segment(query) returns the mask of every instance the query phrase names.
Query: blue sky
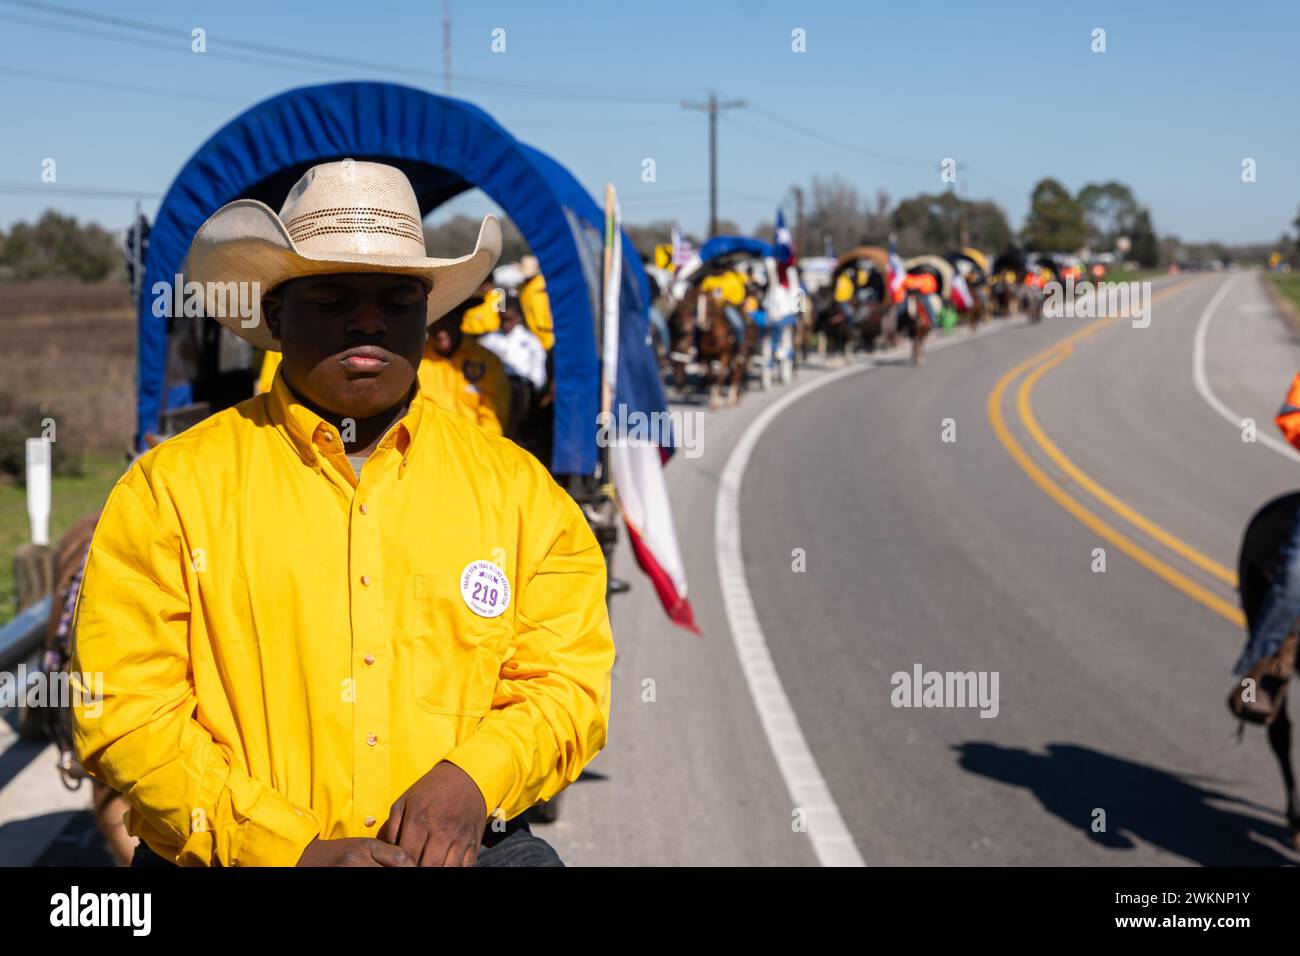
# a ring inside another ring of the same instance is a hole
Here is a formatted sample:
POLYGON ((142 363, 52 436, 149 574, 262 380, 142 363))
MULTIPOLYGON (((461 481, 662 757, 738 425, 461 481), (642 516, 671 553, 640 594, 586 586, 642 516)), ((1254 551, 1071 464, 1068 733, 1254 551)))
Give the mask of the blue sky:
MULTIPOLYGON (((1300 126, 1296 121, 1295 38, 1300 27, 1300 5, 1261 3, 1229 8, 1209 3, 785 3, 750 0, 645 3, 453 0, 452 93, 484 107, 519 138, 537 145, 568 166, 594 194, 609 180, 618 187, 627 221, 676 218, 689 230, 702 231, 707 221, 707 130, 704 115, 680 107, 712 90, 750 105, 724 115, 719 124, 720 215, 749 229, 772 215, 792 184, 808 184, 814 175, 840 174, 868 197, 883 188, 895 199, 941 188, 938 163, 956 157, 960 194, 997 201, 1018 228, 1034 181, 1051 174, 1074 190, 1089 181, 1122 180, 1151 208, 1157 231, 1191 239, 1270 241, 1289 228, 1300 204, 1300 126), (791 30, 806 30, 807 53, 791 52, 791 30), (1091 30, 1106 29, 1106 53, 1091 52, 1091 30), (642 159, 655 159, 657 182, 641 182, 642 159), (1256 160, 1257 182, 1241 182, 1241 161, 1256 160), (493 28, 505 29, 506 52, 491 52, 493 28)), ((58 185, 162 193, 187 158, 215 129, 249 105, 290 87, 339 79, 388 79, 443 90, 440 0, 368 0, 364 2, 59 0, 66 9, 93 10, 181 31, 206 29, 209 54, 193 54, 187 41, 63 17, 0 0, 0 187, 40 183, 41 160, 57 159, 58 185), (260 42, 331 57, 390 64, 395 73, 340 65, 234 59, 222 39, 260 42)), ((49 206, 117 228, 129 220, 131 201, 11 191, 0 192, 0 225, 31 218, 49 206)), ((487 200, 471 194, 433 215, 487 210, 487 200)))

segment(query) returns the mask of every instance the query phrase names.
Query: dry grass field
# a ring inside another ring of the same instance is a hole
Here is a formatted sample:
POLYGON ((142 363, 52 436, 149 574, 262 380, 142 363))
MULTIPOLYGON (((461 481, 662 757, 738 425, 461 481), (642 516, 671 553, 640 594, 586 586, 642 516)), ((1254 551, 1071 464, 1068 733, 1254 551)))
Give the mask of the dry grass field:
MULTIPOLYGON (((82 454, 83 474, 55 478, 51 535, 54 541, 80 516, 100 506, 112 484, 123 470, 134 427, 135 403, 135 322, 126 285, 111 283, 35 282, 0 284, 0 336, 7 359, 0 381, 0 391, 24 405, 36 405, 56 419, 57 439, 82 454)), ((13 615, 12 554, 29 536, 24 490, 9 479, 0 476, 0 624, 13 615)))
POLYGON ((0 284, 0 336, 12 361, 6 364, 0 390, 20 400, 49 410, 57 422, 58 435, 90 453, 121 454, 127 447, 134 428, 136 336, 128 289, 123 285, 40 282, 0 284))

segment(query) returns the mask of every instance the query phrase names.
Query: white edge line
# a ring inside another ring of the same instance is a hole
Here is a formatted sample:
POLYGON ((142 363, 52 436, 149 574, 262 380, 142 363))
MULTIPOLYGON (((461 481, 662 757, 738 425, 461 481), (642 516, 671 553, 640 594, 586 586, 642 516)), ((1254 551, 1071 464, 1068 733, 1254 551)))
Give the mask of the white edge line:
MULTIPOLYGON (((802 809, 815 855, 822 866, 863 867, 867 865, 848 829, 811 752, 769 652, 745 576, 739 517, 740 487, 754 447, 772 421, 795 402, 814 391, 847 376, 877 367, 875 361, 847 366, 800 385, 768 406, 748 425, 729 456, 721 475, 715 506, 715 545, 720 587, 729 628, 750 693, 777 764, 796 807, 802 809)), ((940 340, 927 347, 927 353, 1025 324, 1022 320, 1006 320, 975 333, 940 340)))
MULTIPOLYGON (((1223 283, 1207 304, 1198 322, 1194 340, 1193 369, 1193 382, 1199 394, 1210 407, 1240 430, 1244 419, 1220 400, 1211 387, 1205 369, 1206 342, 1210 323, 1217 307, 1231 287, 1241 275, 1234 275, 1223 283)), ((1300 458, 1300 454, 1288 444, 1270 434, 1257 432, 1256 437, 1258 441, 1293 462, 1300 458)))

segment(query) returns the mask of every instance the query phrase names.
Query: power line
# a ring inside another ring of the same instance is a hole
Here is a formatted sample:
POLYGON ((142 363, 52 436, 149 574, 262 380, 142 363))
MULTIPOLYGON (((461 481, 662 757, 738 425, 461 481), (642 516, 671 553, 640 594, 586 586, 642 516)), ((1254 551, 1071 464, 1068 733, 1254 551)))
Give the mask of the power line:
POLYGON ((116 188, 89 186, 65 186, 52 183, 48 184, 25 183, 17 181, 0 181, 0 193, 11 195, 36 195, 50 193, 61 195, 97 198, 160 199, 163 194, 147 190, 131 190, 116 188))
MULTIPOLYGON (((181 47, 162 41, 154 41, 144 38, 115 34, 67 24, 42 21, 9 14, 0 14, 1 20, 58 32, 65 35, 69 34, 161 50, 165 52, 189 56, 201 55, 277 69, 284 69, 286 64, 270 61, 265 58, 218 51, 209 51, 204 54, 194 54, 188 45, 181 47)), ((294 69, 311 73, 333 75, 331 71, 304 65, 295 65, 294 69)), ((0 3, 7 3, 13 0, 0 0, 0 3)))
MULTIPOLYGON (((821 135, 812 129, 796 123, 760 107, 754 107, 755 112, 777 121, 821 142, 825 146, 838 150, 843 154, 861 159, 864 155, 886 162, 907 165, 914 168, 925 166, 932 170, 938 167, 936 163, 872 151, 821 135)), ((1017 192, 1016 188, 989 177, 970 164, 963 161, 957 166, 960 172, 983 181, 990 186, 1009 194, 1017 192)), ((728 119, 729 123, 758 136, 770 136, 768 131, 745 124, 733 117, 728 119)))
POLYGON ((190 91, 153 88, 137 85, 116 83, 100 80, 18 69, 0 66, 0 74, 49 82, 90 87, 102 90, 106 89, 157 96, 177 97, 193 101, 204 101, 229 105, 245 105, 247 100, 235 97, 225 97, 190 91))
POLYGON ((766 108, 754 105, 753 110, 758 114, 779 123, 783 126, 801 133, 826 145, 849 151, 860 156, 868 156, 879 161, 910 166, 923 166, 933 169, 938 169, 938 163, 913 157, 907 157, 871 150, 856 144, 849 143, 832 138, 816 130, 766 108))
MULTIPOLYGON (((512 96, 650 103, 676 103, 678 94, 621 93, 607 87, 598 90, 506 78, 443 73, 399 67, 386 63, 339 56, 223 36, 208 42, 216 44, 202 55, 282 69, 292 66, 294 70, 322 73, 319 63, 429 81, 438 78, 509 92, 512 96), (248 51, 252 56, 224 52, 222 46, 248 51)), ((194 55, 190 48, 191 35, 189 31, 133 19, 29 0, 0 0, 3 4, 68 18, 84 20, 174 41, 181 40, 184 44, 148 42, 140 38, 73 28, 65 24, 37 21, 9 15, 3 18, 26 25, 66 32, 70 30, 81 35, 160 48, 170 52, 194 55)))

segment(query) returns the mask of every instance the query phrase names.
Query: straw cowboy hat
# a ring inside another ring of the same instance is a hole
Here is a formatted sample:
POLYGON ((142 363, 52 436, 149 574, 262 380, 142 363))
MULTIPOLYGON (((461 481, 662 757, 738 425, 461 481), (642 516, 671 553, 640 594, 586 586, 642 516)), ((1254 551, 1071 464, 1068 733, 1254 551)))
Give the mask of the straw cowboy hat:
POLYGON ((257 322, 245 329, 245 320, 224 305, 230 301, 225 282, 257 282, 263 295, 291 278, 334 273, 389 273, 421 277, 429 288, 428 321, 434 321, 471 295, 491 272, 501 252, 501 234, 497 219, 484 216, 474 252, 456 259, 427 258, 419 207, 412 185, 401 171, 388 165, 349 159, 313 166, 293 185, 278 215, 263 202, 241 198, 222 207, 198 229, 189 251, 187 279, 203 286, 206 313, 258 348, 278 351, 280 346, 260 317, 260 298, 256 300, 257 322))
POLYGON ((525 282, 534 277, 540 274, 539 264, 537 258, 530 254, 522 257, 519 262, 518 267, 520 271, 521 282, 525 282))

